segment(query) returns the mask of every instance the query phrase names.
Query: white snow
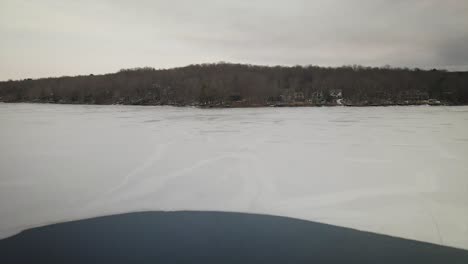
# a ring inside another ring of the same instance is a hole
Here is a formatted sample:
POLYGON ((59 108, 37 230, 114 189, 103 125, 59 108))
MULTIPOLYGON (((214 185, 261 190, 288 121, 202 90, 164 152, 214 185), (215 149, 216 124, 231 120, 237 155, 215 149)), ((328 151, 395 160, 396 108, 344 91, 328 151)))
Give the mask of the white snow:
POLYGON ((6 237, 27 228, 57 222, 125 212, 148 210, 211 210, 261 213, 294 217, 401 237, 468 249, 468 107, 397 107, 353 108, 345 107, 293 108, 207 109, 161 107, 45 105, 34 104, 0 104, 0 237, 6 237))

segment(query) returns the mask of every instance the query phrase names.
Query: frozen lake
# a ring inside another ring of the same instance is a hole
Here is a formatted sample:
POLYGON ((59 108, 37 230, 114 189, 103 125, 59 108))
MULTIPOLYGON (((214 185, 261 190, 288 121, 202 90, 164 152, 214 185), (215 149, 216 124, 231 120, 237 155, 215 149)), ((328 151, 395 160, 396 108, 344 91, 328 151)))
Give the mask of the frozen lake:
POLYGON ((468 249, 468 107, 446 107, 298 108, 205 109, 163 107, 14 104, 0 104, 0 237, 6 237, 27 228, 52 223, 118 213, 148 210, 209 210, 260 213, 287 216, 468 249))

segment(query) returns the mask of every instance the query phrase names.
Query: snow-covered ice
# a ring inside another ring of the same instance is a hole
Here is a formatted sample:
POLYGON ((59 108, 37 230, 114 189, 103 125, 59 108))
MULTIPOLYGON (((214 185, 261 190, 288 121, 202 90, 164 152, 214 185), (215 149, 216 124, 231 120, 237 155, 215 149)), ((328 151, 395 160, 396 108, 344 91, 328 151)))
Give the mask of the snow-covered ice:
POLYGON ((57 222, 125 212, 148 210, 211 210, 261 213, 293 217, 468 249, 468 107, 400 107, 350 108, 344 107, 294 108, 207 109, 162 107, 51 105, 29 104, 0 104, 0 236, 5 237, 27 228, 57 222))

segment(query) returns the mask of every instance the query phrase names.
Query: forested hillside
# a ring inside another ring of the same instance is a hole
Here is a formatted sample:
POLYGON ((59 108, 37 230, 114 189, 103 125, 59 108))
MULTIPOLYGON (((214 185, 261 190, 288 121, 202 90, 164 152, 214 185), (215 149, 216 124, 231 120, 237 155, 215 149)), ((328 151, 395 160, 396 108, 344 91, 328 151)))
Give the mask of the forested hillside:
POLYGON ((349 105, 438 104, 468 104, 468 72, 450 72, 439 70, 406 69, 385 67, 379 68, 356 66, 347 66, 335 68, 329 68, 314 66, 275 67, 223 63, 192 65, 184 67, 169 69, 139 68, 122 70, 113 74, 19 80, 0 82, 0 102, 33 102, 56 103, 162 105, 185 105, 229 107, 274 105, 279 106, 330 105, 340 104, 349 105))

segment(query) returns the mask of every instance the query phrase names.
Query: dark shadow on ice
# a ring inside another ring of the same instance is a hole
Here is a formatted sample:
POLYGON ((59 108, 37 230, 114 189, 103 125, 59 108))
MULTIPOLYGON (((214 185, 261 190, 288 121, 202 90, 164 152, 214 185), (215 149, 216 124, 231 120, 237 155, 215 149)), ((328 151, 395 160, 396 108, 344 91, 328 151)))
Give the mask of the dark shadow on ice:
POLYGON ((453 263, 468 263, 468 251, 370 233, 334 226, 284 217, 236 213, 210 212, 143 212, 101 217, 90 219, 57 224, 27 230, 15 236, 0 241, 0 263, 190 263, 380 263, 453 263))

